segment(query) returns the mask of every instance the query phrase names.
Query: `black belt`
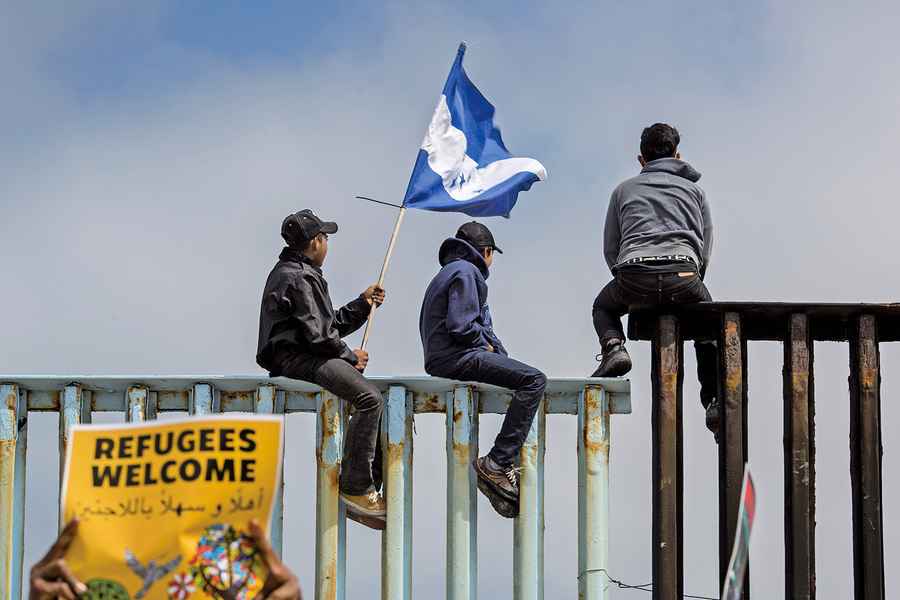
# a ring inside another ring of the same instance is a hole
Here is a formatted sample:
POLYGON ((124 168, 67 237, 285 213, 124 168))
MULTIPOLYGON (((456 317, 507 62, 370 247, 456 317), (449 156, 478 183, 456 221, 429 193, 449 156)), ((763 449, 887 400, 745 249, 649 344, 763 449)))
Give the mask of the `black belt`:
POLYGON ((672 262, 689 262, 693 264, 697 264, 693 257, 686 255, 665 255, 662 256, 636 257, 620 263, 621 265, 630 264, 652 263, 661 262, 669 263, 672 262))

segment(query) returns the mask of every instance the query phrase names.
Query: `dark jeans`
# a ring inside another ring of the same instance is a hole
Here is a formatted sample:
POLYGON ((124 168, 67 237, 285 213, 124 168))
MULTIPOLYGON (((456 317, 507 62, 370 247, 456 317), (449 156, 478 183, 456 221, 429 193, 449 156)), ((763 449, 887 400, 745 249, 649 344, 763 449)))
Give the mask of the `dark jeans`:
POLYGON ((380 391, 352 365, 341 359, 327 359, 296 352, 287 347, 276 349, 274 359, 280 373, 286 377, 312 382, 348 402, 354 409, 344 437, 344 450, 339 485, 342 492, 351 495, 362 495, 381 482, 381 449, 379 429, 383 408, 383 398, 380 391))
POLYGON ((529 431, 546 386, 546 377, 542 372, 526 364, 503 355, 486 351, 471 354, 458 364, 431 370, 430 374, 457 380, 485 383, 513 390, 514 394, 512 400, 492 449, 489 454, 492 460, 502 466, 509 467, 517 461, 519 452, 529 431))
MULTIPOLYGON (((678 272, 656 272, 640 270, 621 269, 616 272, 614 279, 601 290, 593 303, 593 322, 602 347, 607 340, 614 338, 625 340, 621 319, 631 305, 671 305, 692 303, 713 300, 710 294, 693 265, 686 265, 681 273, 691 272, 690 276, 681 277, 678 272)), ((701 401, 705 408, 716 395, 718 359, 716 341, 697 341, 695 345, 697 360, 698 377, 701 387, 701 401)))

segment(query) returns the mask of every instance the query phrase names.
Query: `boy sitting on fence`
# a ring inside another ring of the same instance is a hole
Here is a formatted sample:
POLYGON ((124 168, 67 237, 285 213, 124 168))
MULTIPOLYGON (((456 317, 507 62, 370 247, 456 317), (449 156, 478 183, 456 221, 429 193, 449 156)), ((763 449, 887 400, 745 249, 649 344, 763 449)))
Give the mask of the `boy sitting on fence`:
POLYGON ((381 465, 379 437, 380 420, 383 410, 383 399, 379 389, 362 375, 368 361, 368 353, 361 349, 351 350, 341 338, 355 332, 366 322, 373 304, 381 304, 385 298, 385 291, 376 285, 371 286, 344 307, 334 310, 322 271, 328 249, 328 236, 337 232, 337 224, 323 221, 307 209, 288 216, 283 222, 281 233, 287 244, 267 280, 262 299, 257 362, 273 376, 284 376, 314 383, 347 401, 355 410, 346 432, 339 488, 349 517, 375 529, 383 529, 387 506, 379 490, 381 465))
POLYGON ((516 462, 543 395, 546 382, 545 375, 533 367, 512 359, 493 330, 492 321, 487 303, 488 288, 486 282, 495 252, 502 253, 488 228, 478 222, 470 222, 460 227, 455 237, 445 240, 438 251, 441 269, 427 288, 420 315, 420 330, 425 358, 425 369, 430 375, 465 381, 487 383, 514 390, 513 398, 493 447, 489 453, 473 462, 478 479, 478 486, 501 515, 510 518, 519 514, 519 489, 516 462))

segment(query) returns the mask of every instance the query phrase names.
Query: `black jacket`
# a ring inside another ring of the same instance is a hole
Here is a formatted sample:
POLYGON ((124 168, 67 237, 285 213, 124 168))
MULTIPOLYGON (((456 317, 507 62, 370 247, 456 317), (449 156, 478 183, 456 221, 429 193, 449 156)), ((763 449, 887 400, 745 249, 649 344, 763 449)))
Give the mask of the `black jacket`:
POLYGON ((273 364, 273 349, 276 343, 284 342, 296 345, 299 352, 327 358, 339 358, 355 365, 357 361, 356 356, 341 338, 359 329, 367 320, 371 307, 362 295, 335 312, 322 271, 311 263, 303 254, 294 248, 285 247, 279 257, 279 261, 268 276, 262 299, 258 342, 257 363, 274 375, 278 375, 278 365, 273 364))
POLYGON ((426 291, 420 314, 420 332, 424 353, 425 370, 430 374, 452 372, 473 352, 484 351, 489 343, 500 354, 507 355, 506 350, 493 329, 490 311, 487 303, 489 270, 481 254, 467 242, 456 238, 449 238, 443 242, 439 250, 439 262, 442 268, 432 280, 426 291))

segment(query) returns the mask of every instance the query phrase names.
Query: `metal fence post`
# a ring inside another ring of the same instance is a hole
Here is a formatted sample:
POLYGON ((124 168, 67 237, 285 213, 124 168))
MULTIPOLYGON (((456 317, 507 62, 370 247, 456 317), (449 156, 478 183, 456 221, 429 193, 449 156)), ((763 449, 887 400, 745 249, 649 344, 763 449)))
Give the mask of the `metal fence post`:
POLYGON ((784 347, 784 409, 785 537, 785 597, 798 600, 813 600, 816 596, 815 545, 815 451, 814 349, 805 313, 791 315, 784 347))
POLYGON ((578 411, 578 538, 579 600, 600 600, 605 598, 609 579, 606 571, 608 555, 609 469, 609 398, 602 388, 591 386, 584 389, 579 398, 578 411))
POLYGON ((202 383, 198 383, 193 386, 189 407, 189 413, 193 415, 203 415, 212 414, 220 412, 219 398, 215 391, 210 384, 202 383))
POLYGON ((652 561, 653 565, 653 600, 677 600, 683 597, 683 547, 682 524, 683 508, 682 410, 683 350, 678 321, 674 316, 664 315, 658 318, 657 330, 652 343, 652 376, 653 404, 651 417, 653 442, 653 489, 653 535, 652 561))
POLYGON ((382 538, 382 600, 410 600, 412 583, 412 511, 413 409, 412 399, 404 386, 391 385, 382 422, 382 434, 384 489, 387 505, 387 523, 382 538))
MULTIPOLYGON (((76 424, 91 422, 91 404, 85 397, 85 393, 81 385, 77 383, 71 383, 65 387, 62 398, 62 404, 60 408, 59 429, 59 447, 60 469, 59 486, 61 490, 68 445, 72 426, 76 424)), ((60 531, 64 525, 62 521, 62 508, 60 504, 59 511, 59 525, 60 531)))
POLYGON ((459 386, 448 396, 446 416, 447 438, 447 547, 446 594, 447 600, 475 600, 477 595, 477 481, 471 462, 478 456, 478 403, 471 387, 459 386))
POLYGON ((885 597, 884 576, 882 495, 882 451, 880 397, 880 358, 875 319, 871 315, 860 316, 851 331, 850 350, 851 432, 850 436, 855 600, 881 600, 885 597))
MULTIPOLYGON (((747 362, 746 341, 742 334, 740 314, 728 311, 723 316, 719 345, 720 414, 719 465, 719 559, 720 568, 719 587, 723 586, 737 529, 744 468, 747 458, 747 362)), ((749 599, 749 565, 745 575, 742 596, 749 599)))
POLYGON ((514 570, 513 580, 514 600, 544 600, 544 484, 545 428, 545 400, 542 399, 524 444, 520 452, 520 512, 514 523, 514 570))
MULTIPOLYGON (((282 450, 282 472, 275 493, 272 520, 270 527, 271 544, 278 556, 282 556, 283 548, 283 502, 285 473, 283 467, 283 447, 282 450)), ((256 413, 281 415, 284 421, 284 398, 283 393, 279 393, 274 385, 270 384, 257 386, 254 407, 256 413)), ((286 421, 283 425, 286 435, 286 421)))
POLYGON ((151 396, 148 388, 141 386, 130 386, 126 393, 126 421, 136 423, 156 419, 157 413, 156 406, 151 404, 151 396))
POLYGON ((328 392, 322 392, 318 395, 317 408, 317 446, 316 563, 315 600, 345 600, 346 539, 345 508, 339 497, 339 476, 342 458, 343 424, 342 400, 328 392))
POLYGON ((22 594, 22 574, 24 543, 24 527, 27 427, 27 392, 12 384, 0 385, 0 500, 0 583, 0 597, 18 600, 22 594))

